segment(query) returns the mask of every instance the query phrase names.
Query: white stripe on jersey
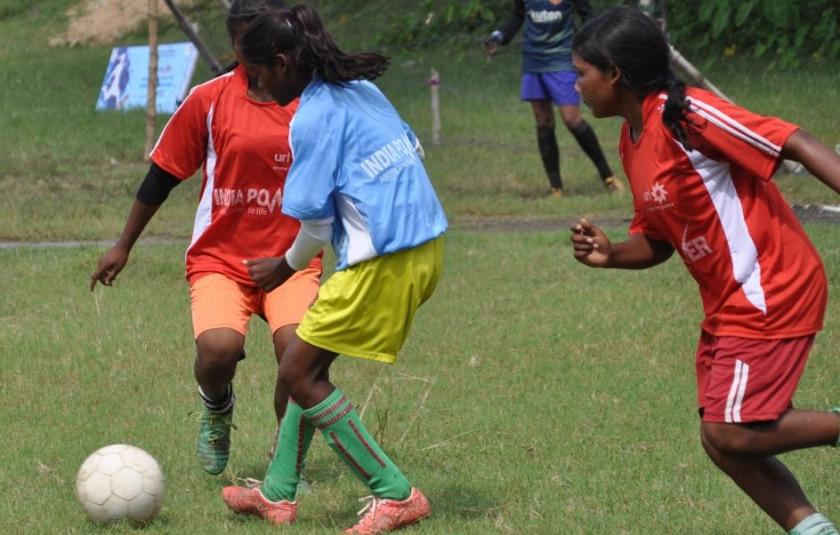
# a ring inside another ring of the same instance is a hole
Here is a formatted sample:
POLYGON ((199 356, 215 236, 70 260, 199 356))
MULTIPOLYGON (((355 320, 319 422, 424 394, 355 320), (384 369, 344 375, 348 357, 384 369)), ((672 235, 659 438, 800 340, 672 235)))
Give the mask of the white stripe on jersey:
MULTIPOLYGON (((182 105, 193 96, 194 92, 200 87, 216 82, 221 79, 233 76, 234 71, 229 72, 224 74, 196 86, 191 89, 187 96, 178 107, 164 127, 149 155, 149 159, 157 148, 164 136, 168 127, 178 113, 183 109, 182 105)), ((208 134, 209 136, 209 129, 208 134)))
MULTIPOLYGON (((750 144, 763 152, 775 157, 779 156, 782 148, 774 144, 761 135, 745 126, 716 108, 696 98, 690 97, 685 97, 689 103, 691 110, 728 133, 750 144)), ((663 94, 659 95, 660 100, 667 100, 667 95, 663 94)))
POLYGON ((187 250, 187 253, 209 226, 212 220, 212 199, 214 187, 215 175, 215 168, 217 156, 213 141, 212 124, 215 108, 215 102, 211 104, 207 117, 207 127, 208 135, 207 150, 205 166, 207 177, 199 204, 196 212, 192 237, 190 245, 187 250))
POLYGON ((685 152, 695 170, 701 177, 714 205, 724 233, 732 262, 734 279, 740 283, 747 299, 750 303, 765 314, 767 313, 765 293, 761 283, 761 270, 758 260, 758 252, 749 232, 742 206, 731 176, 729 163, 712 160, 696 150, 688 151, 675 140, 676 145, 685 152))
POLYGON ((373 244, 371 235, 366 222, 350 198, 343 194, 336 192, 335 197, 336 208, 346 235, 346 260, 348 265, 353 265, 357 263, 377 256, 377 252, 373 244))
POLYGON ((736 359, 735 364, 735 368, 731 385, 726 404, 724 416, 726 423, 741 422, 741 410, 749 375, 749 365, 741 361, 736 359))

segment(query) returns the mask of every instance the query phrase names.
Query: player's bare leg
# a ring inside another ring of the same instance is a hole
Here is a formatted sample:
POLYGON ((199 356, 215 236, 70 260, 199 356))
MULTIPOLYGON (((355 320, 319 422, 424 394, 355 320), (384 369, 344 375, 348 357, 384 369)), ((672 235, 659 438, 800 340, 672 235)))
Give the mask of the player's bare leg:
MULTIPOLYGON (((840 419, 834 412, 823 412, 790 410, 775 422, 744 425, 721 423, 703 422, 701 428, 701 439, 705 450, 713 462, 725 473, 760 507, 784 529, 790 531, 808 519, 818 516, 802 490, 794 475, 773 455, 804 448, 837 444, 840 433, 840 419)), ((827 533, 837 533, 828 520, 821 517, 827 533)))
POLYGON ((194 372, 205 408, 202 416, 197 444, 197 455, 204 469, 209 473, 215 475, 223 471, 229 459, 231 421, 235 399, 231 382, 235 374, 237 363, 242 357, 245 338, 241 333, 229 328, 218 328, 205 331, 196 340, 196 357, 194 367, 194 372))

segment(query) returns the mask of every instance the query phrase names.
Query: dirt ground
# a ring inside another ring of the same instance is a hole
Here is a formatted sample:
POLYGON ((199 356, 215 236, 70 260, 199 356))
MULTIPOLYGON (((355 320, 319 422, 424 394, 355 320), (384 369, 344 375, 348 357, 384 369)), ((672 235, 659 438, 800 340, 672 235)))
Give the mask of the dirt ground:
MULTIPOLYGON (((111 43, 117 40, 123 35, 146 22, 148 6, 148 0, 83 0, 67 10, 67 15, 70 22, 66 31, 62 34, 51 38, 48 43, 53 46, 72 46, 86 44, 94 44, 111 43)), ((159 13, 161 17, 171 15, 163 2, 159 2, 159 13)))

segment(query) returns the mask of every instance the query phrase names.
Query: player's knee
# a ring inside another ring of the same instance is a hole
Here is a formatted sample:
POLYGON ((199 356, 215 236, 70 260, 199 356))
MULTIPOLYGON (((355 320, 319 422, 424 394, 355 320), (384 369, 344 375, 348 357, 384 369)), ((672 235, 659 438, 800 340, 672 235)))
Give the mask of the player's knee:
POLYGON ((713 459, 715 455, 723 455, 729 457, 748 457, 752 456, 755 450, 754 440, 751 432, 735 424, 724 424, 716 423, 712 424, 704 422, 701 435, 701 440, 706 451, 713 459))
POLYGON ((536 125, 538 129, 542 129, 555 130, 555 121, 553 116, 538 116, 535 117, 536 121, 536 125))
POLYGON ((304 367, 300 366, 295 363, 294 359, 288 358, 284 358, 280 364, 278 372, 278 379, 285 390, 288 391, 291 397, 295 398, 301 394, 309 391, 312 383, 311 373, 304 367))
POLYGON ((196 359, 199 366, 207 368, 224 368, 235 366, 242 354, 243 350, 242 344, 237 340, 232 337, 218 336, 206 336, 202 335, 196 342, 196 359))

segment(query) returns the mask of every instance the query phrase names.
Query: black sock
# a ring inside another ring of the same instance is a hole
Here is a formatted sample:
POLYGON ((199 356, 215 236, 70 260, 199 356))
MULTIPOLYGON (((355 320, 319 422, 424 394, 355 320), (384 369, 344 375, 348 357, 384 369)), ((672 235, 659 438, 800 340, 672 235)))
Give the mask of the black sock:
POLYGON ((538 146, 541 158, 550 183, 552 188, 562 188, 562 181, 559 169, 559 151, 557 145, 554 128, 542 127, 537 127, 537 136, 538 146))
POLYGON ((235 401, 235 394, 234 396, 232 385, 229 383, 226 394, 222 400, 213 400, 206 396, 200 386, 199 389, 199 394, 203 403, 210 413, 223 414, 229 412, 233 408, 235 401))
POLYGON ((576 139, 578 143, 597 168, 602 180, 613 175, 613 174, 605 158, 596 135, 587 122, 582 120, 578 125, 569 129, 576 139))

